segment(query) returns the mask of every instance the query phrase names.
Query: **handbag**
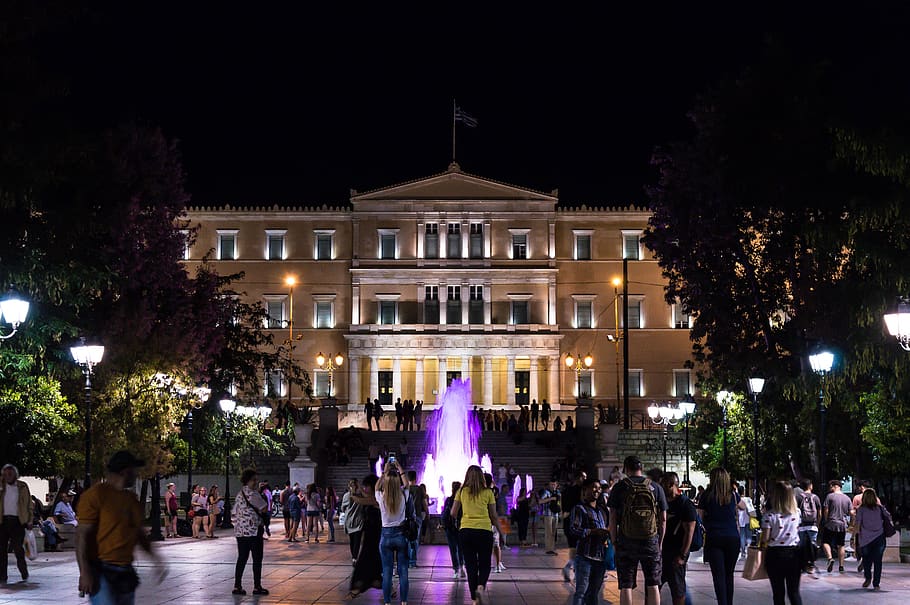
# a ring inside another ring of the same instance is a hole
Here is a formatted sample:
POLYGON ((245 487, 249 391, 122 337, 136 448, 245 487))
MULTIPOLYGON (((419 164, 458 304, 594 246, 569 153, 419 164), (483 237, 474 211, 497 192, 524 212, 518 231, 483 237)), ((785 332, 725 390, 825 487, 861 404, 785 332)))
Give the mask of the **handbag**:
POLYGON ((758 518, 756 517, 750 517, 749 522, 749 526, 750 530, 754 531, 760 529, 760 522, 758 518))
POLYGON ((768 577, 765 565, 765 551, 751 545, 748 550, 747 557, 743 567, 742 578, 752 581, 757 580, 767 579, 768 577))
POLYGON ((883 532, 885 537, 888 538, 893 537, 896 533, 896 529, 893 523, 890 513, 886 510, 884 506, 880 506, 880 510, 882 519, 883 532))

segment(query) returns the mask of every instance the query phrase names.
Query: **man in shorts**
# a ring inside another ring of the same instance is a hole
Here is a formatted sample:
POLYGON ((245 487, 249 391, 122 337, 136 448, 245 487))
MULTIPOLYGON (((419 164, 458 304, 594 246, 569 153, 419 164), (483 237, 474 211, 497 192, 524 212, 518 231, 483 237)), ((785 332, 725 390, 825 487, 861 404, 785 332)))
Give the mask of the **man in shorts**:
POLYGON ((850 498, 841 491, 842 485, 841 481, 835 479, 828 482, 829 490, 822 505, 823 533, 823 546, 827 561, 827 572, 832 573, 835 559, 835 548, 839 567, 839 573, 844 573, 845 543, 846 530, 849 524, 852 503, 850 498))
POLYGON ((673 605, 684 605, 686 601, 686 576, 689 553, 696 525, 696 510, 694 504, 680 491, 678 474, 674 472, 662 474, 661 485, 668 500, 667 523, 666 536, 663 541, 661 556, 662 560, 662 583, 669 584, 673 605))
POLYGON ((628 456, 624 462, 624 469, 627 479, 620 482, 612 488, 608 504, 610 510, 609 521, 609 534, 615 546, 615 556, 616 570, 620 592, 620 605, 632 605, 632 590, 637 587, 636 578, 639 563, 642 569, 645 580, 645 605, 658 605, 660 601, 660 588, 662 569, 661 548, 666 525, 667 504, 663 489, 652 483, 643 474, 641 461, 635 456, 628 456), (625 535, 622 518, 626 497, 634 488, 626 480, 634 484, 646 484, 651 492, 653 500, 656 534, 645 538, 633 538, 625 535))

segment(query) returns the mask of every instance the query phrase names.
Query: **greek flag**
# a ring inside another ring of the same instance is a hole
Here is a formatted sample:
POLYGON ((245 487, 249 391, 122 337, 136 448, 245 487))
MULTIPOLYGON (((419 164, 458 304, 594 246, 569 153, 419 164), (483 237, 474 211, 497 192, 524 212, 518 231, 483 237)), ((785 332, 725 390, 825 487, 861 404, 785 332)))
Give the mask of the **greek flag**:
POLYGON ((464 111, 456 105, 454 109, 454 121, 463 123, 466 127, 475 128, 478 124, 477 119, 472 116, 464 111))

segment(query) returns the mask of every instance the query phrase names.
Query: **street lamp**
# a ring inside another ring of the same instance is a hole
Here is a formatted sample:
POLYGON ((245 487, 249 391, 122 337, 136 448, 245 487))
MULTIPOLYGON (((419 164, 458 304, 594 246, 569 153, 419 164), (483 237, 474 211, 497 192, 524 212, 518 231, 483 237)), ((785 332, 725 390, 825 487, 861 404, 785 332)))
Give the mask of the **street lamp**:
POLYGON ((906 298, 901 298, 896 311, 885 315, 884 319, 887 328, 890 334, 897 339, 901 347, 906 351, 910 351, 910 301, 906 298))
POLYGON ((694 414, 696 404, 692 395, 687 393, 681 401, 680 400, 679 406, 684 412, 686 421, 685 430, 686 467, 685 474, 684 484, 687 488, 691 488, 689 477, 689 417, 694 414))
MULTIPOLYGON (((663 425, 663 470, 667 471, 667 445, 669 426, 675 426, 682 420, 687 418, 690 408, 689 403, 680 402, 678 406, 673 407, 670 403, 659 405, 653 404, 647 408, 648 414, 653 424, 663 425)), ((691 405, 691 410, 694 411, 694 401, 691 405)))
POLYGON ((12 326, 12 331, 7 335, 0 334, 0 340, 5 340, 12 337, 17 331, 20 324, 24 322, 28 314, 29 308, 29 303, 20 299, 14 292, 10 292, 5 299, 0 300, 0 320, 12 326))
POLYGON ((607 336, 608 341, 613 342, 615 346, 615 362, 616 384, 616 402, 617 410, 619 409, 622 393, 621 389, 622 385, 620 369, 621 365, 620 348, 620 344, 624 338, 620 331, 619 316, 619 287, 622 283, 622 279, 618 277, 614 277, 611 282, 614 287, 614 334, 607 336))
POLYGON ((723 423, 722 427, 723 433, 723 467, 727 468, 728 457, 727 436, 727 409, 733 400, 733 393, 725 390, 722 390, 716 393, 716 399, 719 405, 721 405, 723 410, 723 423))
POLYGON ((71 354, 75 362, 82 369, 85 379, 85 458, 85 472, 83 489, 87 489, 91 483, 91 428, 92 408, 91 393, 92 389, 91 378, 94 366, 102 360, 104 352, 104 346, 98 345, 87 345, 83 336, 80 345, 71 347, 71 354))
POLYGON ((593 364, 594 359, 589 353, 582 358, 578 353, 574 357, 571 353, 567 353, 565 359, 565 364, 569 369, 573 369, 576 373, 576 397, 580 399, 584 399, 590 396, 590 393, 583 393, 581 390, 581 376, 582 372, 588 370, 593 364))
POLYGON ((288 339, 284 342, 288 347, 288 375, 286 376, 287 384, 287 393, 288 411, 292 411, 292 398, 291 393, 292 387, 292 383, 290 379, 294 345, 295 340, 300 340, 304 335, 300 334, 295 338, 293 330, 293 296, 294 288, 297 283, 297 277, 292 275, 288 275, 284 277, 284 282, 289 288, 288 325, 288 339))
POLYGON ((329 381, 328 392, 328 397, 333 398, 333 374, 336 369, 340 369, 344 361, 344 356, 340 353, 336 353, 334 358, 326 358, 321 351, 316 358, 317 365, 328 372, 329 381))
POLYGON ((765 383, 765 378, 753 377, 748 379, 749 390, 753 398, 753 502, 758 504, 758 483, 759 479, 758 464, 758 400, 765 383))
POLYGON ((233 527, 230 515, 230 496, 229 479, 230 467, 229 463, 230 453, 230 426, 232 414, 237 406, 235 401, 231 399, 221 399, 219 402, 220 409, 225 415, 224 433, 225 449, 225 483, 224 506, 221 528, 228 529, 233 527))
POLYGON ((187 479, 187 492, 188 498, 192 499, 192 473, 193 465, 192 461, 193 445, 193 409, 199 409, 206 404, 211 395, 211 389, 204 387, 195 387, 192 391, 181 385, 177 385, 177 392, 180 396, 188 398, 192 392, 193 396, 190 407, 187 412, 186 421, 188 436, 188 456, 187 479))
POLYGON ((809 356, 810 365, 813 371, 821 377, 821 383, 819 397, 820 430, 819 443, 819 477, 821 482, 826 481, 826 417, 827 407, 825 404, 825 399, 826 377, 833 367, 834 357, 833 353, 826 350, 821 350, 809 356))

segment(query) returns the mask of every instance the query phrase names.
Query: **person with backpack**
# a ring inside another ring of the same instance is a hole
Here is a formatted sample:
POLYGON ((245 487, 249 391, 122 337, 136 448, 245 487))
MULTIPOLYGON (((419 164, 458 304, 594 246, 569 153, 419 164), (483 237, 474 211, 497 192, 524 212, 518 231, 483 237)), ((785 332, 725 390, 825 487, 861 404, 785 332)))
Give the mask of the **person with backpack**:
POLYGON ((718 467, 711 470, 709 477, 709 484, 699 501, 697 509, 703 520, 706 536, 704 548, 704 559, 710 566, 716 598, 719 605, 732 605, 734 588, 734 568, 739 556, 740 538, 737 516, 739 497, 733 486, 729 473, 723 468, 718 467))
POLYGON ((686 581, 687 565, 690 552, 700 550, 702 538, 702 530, 697 521, 697 514, 695 506, 687 496, 682 493, 679 487, 679 478, 676 472, 668 472, 662 475, 661 484, 668 500, 667 521, 667 532, 663 541, 661 554, 662 564, 661 584, 669 584, 673 605, 685 605, 687 589, 686 581))
POLYGON ((620 605, 632 605, 632 591, 636 586, 636 577, 639 563, 642 569, 645 581, 645 601, 647 605, 657 605, 660 601, 661 563, 661 549, 666 523, 667 502, 663 490, 643 475, 641 460, 635 456, 628 456, 624 462, 625 478, 612 488, 608 503, 609 513, 609 535, 615 546, 616 571, 620 593, 620 605))
POLYGON ((804 563, 803 567, 806 572, 813 575, 817 574, 816 562, 818 553, 817 542, 821 504, 819 497, 813 493, 813 481, 805 478, 799 484, 803 493, 799 499, 800 517, 800 523, 798 529, 801 551, 804 563))
POLYGON ((455 496, 461 488, 461 482, 457 481, 452 481, 452 494, 445 499, 442 514, 442 520, 447 542, 450 552, 453 570, 453 579, 461 578, 465 578, 466 574, 464 564, 464 557, 459 542, 459 532, 461 517, 455 518, 451 513, 453 504, 455 500, 455 496))

